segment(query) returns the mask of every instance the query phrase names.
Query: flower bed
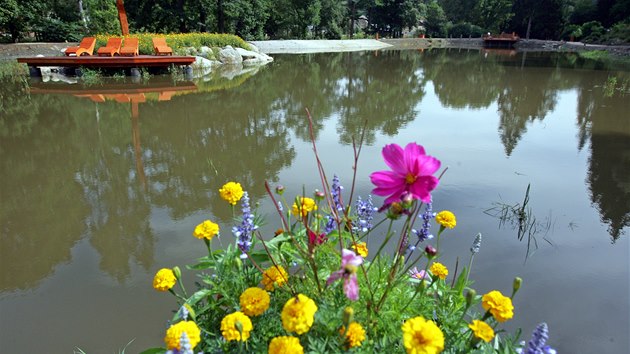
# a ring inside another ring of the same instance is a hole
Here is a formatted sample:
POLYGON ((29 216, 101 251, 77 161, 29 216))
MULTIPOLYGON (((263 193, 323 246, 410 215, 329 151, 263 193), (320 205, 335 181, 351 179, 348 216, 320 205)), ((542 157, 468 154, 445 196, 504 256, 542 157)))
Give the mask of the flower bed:
MULTIPOLYGON (((273 238, 265 240, 258 230, 262 220, 252 210, 248 194, 238 182, 227 182, 218 193, 232 207, 240 204, 242 215, 230 231, 234 238, 234 244, 219 250, 213 249, 213 239, 219 235, 221 226, 207 219, 193 230, 193 235, 205 243, 209 253, 188 268, 199 271, 198 288, 190 295, 183 286, 179 267, 160 269, 154 279, 154 289, 164 292, 169 291, 176 297, 179 307, 165 336, 166 348, 153 348, 143 353, 212 353, 231 352, 254 353, 381 353, 555 353, 546 343, 547 327, 541 324, 528 344, 519 341, 518 334, 509 334, 500 328, 503 323, 513 318, 515 311, 512 300, 521 286, 518 276, 505 294, 498 289, 479 296, 473 288, 469 275, 475 255, 481 250, 481 235, 472 238, 467 266, 442 264, 440 260, 445 251, 440 248, 440 239, 457 226, 456 216, 450 211, 433 212, 432 192, 439 184, 440 160, 426 154, 422 146, 412 143, 403 148, 392 143, 383 148, 384 160, 391 170, 374 172, 369 176, 375 187, 373 193, 384 198, 384 205, 377 209, 373 204, 371 196, 354 198, 354 180, 347 191, 335 175, 330 183, 318 159, 318 169, 322 182, 322 191, 289 196, 283 187, 267 188, 269 197, 277 208, 279 227, 273 238)), ((360 146, 355 146, 354 166, 359 161, 360 146)))

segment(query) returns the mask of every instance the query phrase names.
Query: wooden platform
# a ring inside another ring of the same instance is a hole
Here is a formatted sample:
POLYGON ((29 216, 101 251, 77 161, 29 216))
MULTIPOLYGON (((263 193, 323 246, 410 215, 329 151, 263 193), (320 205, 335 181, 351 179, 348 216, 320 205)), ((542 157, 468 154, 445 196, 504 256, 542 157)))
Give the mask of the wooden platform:
POLYGON ((484 36, 483 35, 484 47, 489 48, 511 48, 514 44, 520 40, 519 36, 514 33, 502 33, 497 36, 488 34, 484 36))
POLYGON ((195 57, 189 56, 162 56, 141 55, 137 56, 116 56, 112 57, 100 56, 83 56, 77 57, 73 56, 37 57, 26 57, 16 59, 20 63, 24 63, 31 67, 72 67, 101 68, 123 68, 146 67, 167 67, 171 65, 190 65, 195 62, 195 57))

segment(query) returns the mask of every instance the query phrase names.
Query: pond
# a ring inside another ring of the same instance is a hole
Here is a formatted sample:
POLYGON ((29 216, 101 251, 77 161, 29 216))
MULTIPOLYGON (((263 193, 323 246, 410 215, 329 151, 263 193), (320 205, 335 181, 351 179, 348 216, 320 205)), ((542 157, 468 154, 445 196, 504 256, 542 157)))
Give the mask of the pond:
MULTIPOLYGON (((630 145, 630 72, 621 66, 590 61, 571 53, 522 53, 448 49, 290 55, 276 55, 272 64, 244 75, 178 83, 169 78, 155 78, 134 89, 118 82, 91 86, 45 83, 6 83, 0 87, 0 342, 5 352, 72 353, 77 347, 89 353, 115 353, 131 341, 127 353, 161 345, 166 323, 176 306, 173 296, 155 291, 150 284, 158 268, 187 265, 204 254, 204 244, 190 235, 195 225, 208 218, 221 223, 223 246, 231 242, 232 213, 217 192, 226 181, 240 181, 269 222, 262 232, 271 238, 276 221, 264 187, 265 181, 286 186, 289 197, 319 187, 305 108, 311 112, 319 154, 330 176, 336 172, 348 191, 352 180, 352 142, 365 126, 364 145, 357 170, 356 195, 367 196, 372 189, 368 173, 386 168, 379 152, 385 144, 417 142, 449 168, 433 194, 435 210, 454 210, 458 219, 457 228, 443 238, 443 262, 452 269, 458 256, 467 260, 469 246, 479 231, 484 238, 471 275, 478 294, 494 289, 510 293, 513 276, 523 277, 523 287, 515 299, 515 318, 505 326, 509 330, 523 327, 525 339, 539 322, 548 322, 552 344, 561 353, 629 353, 630 145), (506 207, 521 206, 526 197, 527 228, 521 231, 506 207)), ((183 275, 192 281, 193 273, 185 270, 183 275)))

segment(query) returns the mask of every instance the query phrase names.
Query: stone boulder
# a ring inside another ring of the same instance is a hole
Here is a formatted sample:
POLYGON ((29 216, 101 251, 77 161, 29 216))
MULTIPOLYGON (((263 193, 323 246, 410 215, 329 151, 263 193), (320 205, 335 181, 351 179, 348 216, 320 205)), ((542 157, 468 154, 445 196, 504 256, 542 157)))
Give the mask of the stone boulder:
POLYGON ((243 65, 261 65, 266 64, 273 61, 273 58, 263 53, 259 53, 252 51, 246 50, 242 48, 237 48, 235 49, 242 58, 243 62, 243 65))
POLYGON ((219 52, 219 58, 218 58, 221 63, 228 65, 242 65, 243 59, 239 52, 232 47, 228 45, 219 52))

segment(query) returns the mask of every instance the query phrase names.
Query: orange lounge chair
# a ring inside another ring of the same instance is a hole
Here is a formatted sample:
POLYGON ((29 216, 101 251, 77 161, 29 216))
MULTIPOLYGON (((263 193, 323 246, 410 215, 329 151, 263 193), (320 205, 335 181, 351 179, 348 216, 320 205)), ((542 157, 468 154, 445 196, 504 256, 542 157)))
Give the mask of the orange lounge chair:
POLYGON ((122 56, 128 55, 131 56, 135 56, 139 55, 139 42, 138 38, 127 38, 124 40, 124 44, 120 49, 119 54, 122 56))
POLYGON ((86 55, 92 55, 95 45, 96 41, 96 37, 84 37, 80 43, 79 46, 75 46, 69 47, 65 50, 65 56, 69 56, 73 54, 77 56, 86 55))
POLYGON ((97 50, 97 54, 100 56, 101 55, 106 55, 110 56, 119 55, 120 48, 122 43, 122 38, 110 38, 105 46, 101 47, 97 50))
POLYGON ((172 55, 172 48, 167 45, 166 40, 165 38, 152 38, 155 55, 172 55))

